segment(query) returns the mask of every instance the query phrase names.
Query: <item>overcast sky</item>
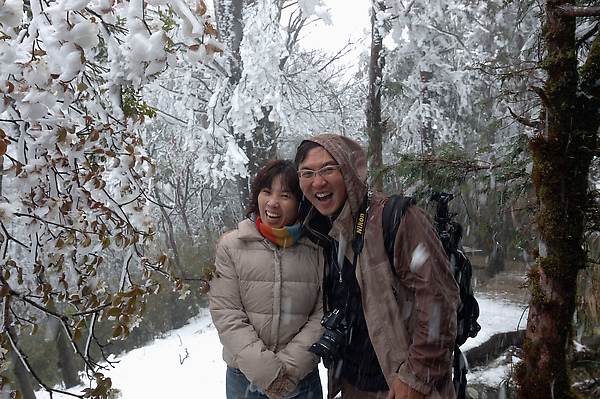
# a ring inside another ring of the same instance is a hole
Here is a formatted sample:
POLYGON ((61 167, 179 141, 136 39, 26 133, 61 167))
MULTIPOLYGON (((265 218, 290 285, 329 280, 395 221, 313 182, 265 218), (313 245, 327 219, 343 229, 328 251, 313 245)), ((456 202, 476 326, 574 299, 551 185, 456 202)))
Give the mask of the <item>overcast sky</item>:
MULTIPOLYGON (((356 41, 369 36, 370 28, 369 9, 371 2, 368 0, 323 0, 327 6, 331 9, 332 21, 332 25, 325 25, 324 21, 319 21, 311 26, 309 31, 305 33, 305 40, 310 43, 316 48, 322 48, 331 52, 336 51, 343 47, 349 40, 356 41)), ((363 46, 368 47, 369 42, 365 41, 363 46)))

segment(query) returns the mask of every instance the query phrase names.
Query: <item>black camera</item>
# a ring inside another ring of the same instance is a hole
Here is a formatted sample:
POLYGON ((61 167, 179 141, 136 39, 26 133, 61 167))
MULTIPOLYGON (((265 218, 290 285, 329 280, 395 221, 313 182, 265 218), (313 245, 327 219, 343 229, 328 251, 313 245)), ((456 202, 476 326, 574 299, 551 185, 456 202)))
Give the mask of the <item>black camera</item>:
POLYGON ((325 331, 319 340, 310 347, 309 351, 316 354, 323 359, 324 366, 329 369, 333 366, 333 363, 340 348, 345 345, 347 336, 349 331, 349 324, 344 311, 339 309, 335 309, 324 314, 321 324, 325 327, 325 331))

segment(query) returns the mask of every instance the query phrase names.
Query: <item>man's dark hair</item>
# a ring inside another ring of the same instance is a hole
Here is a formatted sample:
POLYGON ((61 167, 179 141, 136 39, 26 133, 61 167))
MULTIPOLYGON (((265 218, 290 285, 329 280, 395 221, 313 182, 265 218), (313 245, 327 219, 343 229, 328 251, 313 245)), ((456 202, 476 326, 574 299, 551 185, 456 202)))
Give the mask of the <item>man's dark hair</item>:
MULTIPOLYGON (((299 213, 305 208, 301 206, 303 202, 303 195, 300 189, 298 176, 296 167, 292 161, 278 159, 270 162, 260 169, 255 178, 252 184, 250 201, 246 210, 246 216, 249 217, 259 213, 258 200, 259 193, 265 188, 272 188, 273 182, 277 176, 281 178, 281 182, 292 194, 299 203, 299 213)), ((298 214, 301 219, 306 215, 298 214)))
POLYGON ((298 168, 301 163, 305 160, 308 154, 308 152, 314 148, 318 147, 322 147, 321 145, 313 141, 307 140, 303 140, 305 141, 302 141, 298 148, 296 153, 295 160, 296 168, 298 168))

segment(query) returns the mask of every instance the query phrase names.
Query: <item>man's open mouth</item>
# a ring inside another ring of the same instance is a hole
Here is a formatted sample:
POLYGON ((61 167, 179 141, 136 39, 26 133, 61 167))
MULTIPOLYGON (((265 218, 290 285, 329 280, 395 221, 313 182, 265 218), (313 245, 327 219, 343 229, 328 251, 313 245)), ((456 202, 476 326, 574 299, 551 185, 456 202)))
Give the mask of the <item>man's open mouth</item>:
POLYGON ((330 198, 334 194, 330 193, 318 193, 314 196, 320 201, 324 201, 330 198))

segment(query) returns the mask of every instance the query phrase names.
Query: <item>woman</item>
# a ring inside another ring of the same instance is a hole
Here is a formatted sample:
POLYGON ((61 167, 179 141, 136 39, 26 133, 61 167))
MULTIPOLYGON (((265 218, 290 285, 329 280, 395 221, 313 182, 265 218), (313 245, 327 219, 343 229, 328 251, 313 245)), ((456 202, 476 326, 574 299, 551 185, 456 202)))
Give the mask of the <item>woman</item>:
POLYGON ((309 347, 320 338, 322 331, 320 324, 322 316, 321 281, 322 258, 316 246, 302 234, 300 221, 301 193, 295 166, 291 161, 276 160, 269 163, 259 171, 253 183, 250 203, 247 209, 247 218, 240 223, 237 229, 223 235, 218 243, 215 263, 219 277, 211 281, 209 309, 223 346, 223 358, 227 364, 226 385, 227 399, 250 398, 280 399, 284 398, 307 399, 322 398, 322 390, 317 367, 318 357, 308 351, 309 347))

